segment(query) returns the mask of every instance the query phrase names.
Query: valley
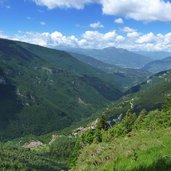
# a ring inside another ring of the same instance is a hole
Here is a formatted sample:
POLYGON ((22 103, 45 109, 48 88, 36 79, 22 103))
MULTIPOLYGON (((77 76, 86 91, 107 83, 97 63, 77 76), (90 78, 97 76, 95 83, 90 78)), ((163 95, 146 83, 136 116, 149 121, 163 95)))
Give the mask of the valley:
MULTIPOLYGON (((13 41, 4 39, 0 39, 0 132, 1 141, 0 146, 1 150, 0 155, 0 168, 18 170, 39 170, 43 171, 60 170, 115 170, 119 171, 125 168, 130 171, 137 170, 155 170, 160 167, 159 171, 169 170, 171 166, 170 157, 170 131, 171 122, 170 107, 171 90, 170 86, 171 82, 171 71, 169 67, 165 71, 155 73, 146 67, 137 69, 133 68, 124 68, 117 65, 106 63, 103 61, 83 54, 71 53, 17 41, 13 41)), ((150 65, 158 61, 154 61, 145 65, 150 65)))
POLYGON ((171 0, 61 0, 0 0, 0 171, 171 171, 171 28, 171 0))

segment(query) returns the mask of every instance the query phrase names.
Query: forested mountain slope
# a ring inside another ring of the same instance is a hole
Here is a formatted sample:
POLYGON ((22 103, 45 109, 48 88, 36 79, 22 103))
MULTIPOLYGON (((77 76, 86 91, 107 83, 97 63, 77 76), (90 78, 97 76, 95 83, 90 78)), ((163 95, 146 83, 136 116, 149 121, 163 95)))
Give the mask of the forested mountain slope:
POLYGON ((169 71, 164 71, 160 73, 154 75, 148 78, 147 80, 140 84, 133 87, 124 94, 126 95, 116 101, 105 110, 105 115, 112 118, 116 118, 122 114, 123 115, 124 115, 126 111, 130 108, 138 112, 142 110, 142 109, 151 110, 157 108, 161 108, 166 98, 171 96, 171 70, 167 70, 169 71))
MULTIPOLYGON (((51 131, 62 129, 82 119, 90 116, 98 110, 105 106, 109 102, 119 98, 122 94, 122 86, 117 78, 100 70, 96 69, 77 60, 67 53, 30 44, 2 39, 0 39, 0 61, 1 75, 0 90, 3 95, 3 100, 1 95, 0 101, 2 105, 1 110, 1 118, 3 118, 0 131, 1 138, 6 137, 13 137, 30 133, 40 134, 51 131)), ((125 78, 120 77, 119 80, 125 78)))
POLYGON ((147 64, 143 67, 143 71, 144 70, 148 71, 152 73, 156 73, 167 70, 171 69, 171 57, 169 57, 159 60, 154 61, 147 64))
POLYGON ((142 81, 147 79, 147 77, 151 75, 151 73, 142 69, 136 69, 126 68, 118 67, 120 66, 105 63, 92 57, 79 54, 73 53, 71 53, 72 56, 81 61, 92 66, 93 67, 101 70, 107 73, 112 74, 113 74, 114 78, 116 78, 120 79, 121 83, 125 90, 126 90, 137 84, 142 82, 142 81), (123 77, 122 78, 122 79, 119 78, 123 77))

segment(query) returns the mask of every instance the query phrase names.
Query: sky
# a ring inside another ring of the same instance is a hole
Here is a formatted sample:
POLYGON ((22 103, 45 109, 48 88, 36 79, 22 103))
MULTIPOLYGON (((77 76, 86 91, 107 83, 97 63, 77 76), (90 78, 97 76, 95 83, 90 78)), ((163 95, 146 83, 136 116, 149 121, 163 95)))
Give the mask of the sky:
POLYGON ((171 1, 165 0, 15 0, 0 0, 0 38, 4 38, 22 41, 49 47, 58 47, 58 46, 82 48, 102 48, 114 46, 120 48, 124 48, 130 50, 161 51, 171 51, 171 1))

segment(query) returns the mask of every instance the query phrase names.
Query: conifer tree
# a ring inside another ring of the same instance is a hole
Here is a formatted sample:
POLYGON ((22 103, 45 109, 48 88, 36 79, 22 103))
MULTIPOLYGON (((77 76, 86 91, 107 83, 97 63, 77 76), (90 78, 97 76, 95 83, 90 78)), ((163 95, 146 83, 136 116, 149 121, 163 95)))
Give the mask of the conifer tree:
POLYGON ((97 124, 97 129, 101 129, 100 130, 102 129, 107 130, 109 126, 106 120, 106 119, 105 115, 102 115, 99 120, 97 124))

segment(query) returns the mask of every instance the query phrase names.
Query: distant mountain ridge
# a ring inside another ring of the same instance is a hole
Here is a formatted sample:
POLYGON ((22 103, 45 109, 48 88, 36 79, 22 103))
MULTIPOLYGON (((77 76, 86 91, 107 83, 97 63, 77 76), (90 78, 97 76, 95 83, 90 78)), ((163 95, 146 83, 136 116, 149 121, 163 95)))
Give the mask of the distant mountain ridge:
POLYGON ((152 61, 153 60, 149 57, 144 56, 124 49, 112 47, 107 47, 109 48, 99 49, 91 49, 67 48, 63 48, 67 51, 70 52, 84 55, 89 56, 106 63, 109 64, 115 65, 126 68, 135 68, 133 69, 141 68, 146 64, 152 61))
POLYGON ((167 70, 171 69, 171 57, 169 57, 159 60, 153 61, 145 65, 142 69, 143 69, 150 72, 155 73, 156 73, 167 70))
POLYGON ((135 53, 149 57, 154 60, 160 60, 165 58, 169 56, 171 56, 171 52, 163 51, 132 51, 135 53))
POLYGON ((129 89, 130 87, 139 83, 146 79, 147 77, 151 75, 151 73, 142 69, 138 69, 124 68, 118 66, 105 63, 92 57, 79 54, 73 53, 71 53, 72 56, 81 61, 92 66, 93 67, 101 70, 107 73, 111 74, 115 77, 125 77, 124 81, 120 80, 122 83, 123 87, 125 87, 125 89, 129 89))

